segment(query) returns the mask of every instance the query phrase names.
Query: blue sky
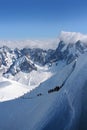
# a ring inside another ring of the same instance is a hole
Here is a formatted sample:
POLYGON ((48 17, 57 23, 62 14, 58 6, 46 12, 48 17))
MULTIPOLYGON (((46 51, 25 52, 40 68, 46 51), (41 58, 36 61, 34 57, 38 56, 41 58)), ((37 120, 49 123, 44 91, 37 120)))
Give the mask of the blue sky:
POLYGON ((80 32, 83 33, 87 33, 87 0, 0 0, 0 39, 37 39, 56 38, 61 30, 70 31, 80 32))

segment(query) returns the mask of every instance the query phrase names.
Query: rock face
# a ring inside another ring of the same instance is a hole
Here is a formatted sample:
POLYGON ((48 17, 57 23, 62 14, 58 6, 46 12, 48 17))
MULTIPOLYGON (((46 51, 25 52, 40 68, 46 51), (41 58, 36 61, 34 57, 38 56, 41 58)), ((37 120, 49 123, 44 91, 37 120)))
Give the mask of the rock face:
POLYGON ((51 50, 51 49, 47 51, 48 50, 38 49, 40 48, 32 49, 25 48, 21 50, 21 53, 24 55, 29 55, 33 62, 41 65, 44 65, 49 62, 49 57, 53 54, 54 50, 51 50))
POLYGON ((25 73, 28 73, 32 71, 33 70, 37 70, 37 67, 33 64, 35 63, 31 62, 30 58, 29 60, 28 57, 24 56, 19 58, 18 57, 17 61, 12 64, 8 70, 7 69, 6 75, 10 73, 11 74, 14 76, 15 75, 19 72, 21 71, 25 73))
POLYGON ((53 62, 61 60, 65 60, 68 65, 70 63, 77 58, 80 54, 83 54, 86 48, 86 45, 82 43, 80 42, 82 41, 78 41, 75 43, 68 43, 70 44, 64 43, 64 41, 60 41, 57 48, 53 54, 51 56, 50 54, 49 62, 53 62))

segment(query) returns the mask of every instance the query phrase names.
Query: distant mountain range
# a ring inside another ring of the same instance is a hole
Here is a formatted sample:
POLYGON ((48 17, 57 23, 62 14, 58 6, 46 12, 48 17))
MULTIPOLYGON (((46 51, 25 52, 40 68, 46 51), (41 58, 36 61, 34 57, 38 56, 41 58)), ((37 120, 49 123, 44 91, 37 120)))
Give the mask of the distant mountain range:
POLYGON ((65 61, 67 65, 68 64, 72 62, 79 57, 79 55, 83 54, 87 49, 87 46, 84 42, 83 44, 80 40, 75 43, 68 43, 68 44, 63 41, 60 41, 57 48, 55 50, 49 49, 50 50, 45 50, 38 48, 31 49, 29 48, 24 48, 19 50, 18 48, 12 49, 11 49, 6 46, 1 47, 0 50, 0 66, 2 66, 6 69, 5 70, 3 73, 4 76, 8 75, 7 78, 9 75, 10 74, 15 75, 19 72, 21 71, 25 73, 28 73, 33 70, 37 70, 36 64, 42 66, 49 65, 55 62, 61 61, 65 61))
POLYGON ((18 47, 14 48, 10 47, 4 45, 4 46, 0 47, 0 102, 4 102, 0 104, 0 129, 3 130, 11 129, 14 130, 43 130, 87 130, 87 73, 87 45, 86 41, 87 37, 79 33, 61 32, 60 36, 58 37, 59 41, 57 41, 57 47, 52 49, 52 48, 48 49, 40 48, 36 48, 24 47, 20 48, 18 47))

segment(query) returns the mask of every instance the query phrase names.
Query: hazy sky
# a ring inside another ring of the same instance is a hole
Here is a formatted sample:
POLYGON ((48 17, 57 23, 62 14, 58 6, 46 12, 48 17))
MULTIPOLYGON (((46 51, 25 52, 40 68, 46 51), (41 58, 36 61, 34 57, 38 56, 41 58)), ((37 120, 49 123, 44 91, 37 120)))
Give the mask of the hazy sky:
POLYGON ((52 38, 56 38, 61 30, 69 31, 73 31, 77 32, 86 33, 87 35, 87 0, 0 0, 0 39, 37 39, 52 38))

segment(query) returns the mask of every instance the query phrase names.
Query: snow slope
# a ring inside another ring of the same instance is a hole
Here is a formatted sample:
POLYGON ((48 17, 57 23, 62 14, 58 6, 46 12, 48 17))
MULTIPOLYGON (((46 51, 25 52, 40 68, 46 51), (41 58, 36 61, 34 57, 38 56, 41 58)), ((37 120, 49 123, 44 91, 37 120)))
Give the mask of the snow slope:
MULTIPOLYGON (((87 116, 84 117, 84 113, 87 112, 87 109, 85 109, 87 106, 87 101, 83 102, 84 99, 87 99, 87 93, 86 95, 85 91, 87 80, 87 53, 86 53, 79 57, 73 72, 72 69, 72 64, 71 64, 64 69, 61 73, 62 77, 65 77, 64 71, 65 72, 67 73, 66 77, 69 73, 69 76, 66 81, 64 85, 60 90, 61 91, 50 93, 49 95, 48 93, 43 95, 39 97, 37 96, 33 98, 24 98, 22 97, 14 100, 1 103, 0 104, 0 129, 3 130, 11 130, 9 129, 16 130, 62 130, 79 130, 79 127, 83 130, 83 126, 85 126, 84 130, 86 130, 87 129, 87 125, 84 125, 84 118, 87 119, 87 116), (80 119, 83 118, 83 120, 80 119), (85 95, 82 94, 84 94, 85 92, 85 95), (68 68, 69 66, 69 70, 68 68), (83 121, 83 125, 82 123, 83 121)), ((48 90, 45 85, 49 81, 47 81, 43 83, 44 85, 44 87, 42 87, 42 92, 44 92, 44 89, 48 90)), ((54 79, 54 82, 59 80, 60 81, 56 75, 54 79)), ((31 91, 32 95, 33 95, 34 91, 31 91)), ((39 88, 37 88, 37 93, 39 90, 39 88)))
POLYGON ((24 95, 23 97, 26 98, 33 98, 37 96, 37 94, 42 93, 42 95, 44 95, 48 94, 48 90, 55 88, 57 86, 61 86, 67 79, 72 73, 73 71, 73 65, 77 62, 75 61, 70 64, 66 66, 61 69, 59 65, 60 70, 55 73, 53 74, 55 75, 53 75, 44 82, 40 83, 40 85, 35 89, 29 93, 24 95))
POLYGON ((30 89, 26 86, 11 80, 6 79, 2 77, 2 79, 0 76, 0 102, 14 99, 19 97, 23 95, 23 94, 28 92, 29 90, 30 89))

